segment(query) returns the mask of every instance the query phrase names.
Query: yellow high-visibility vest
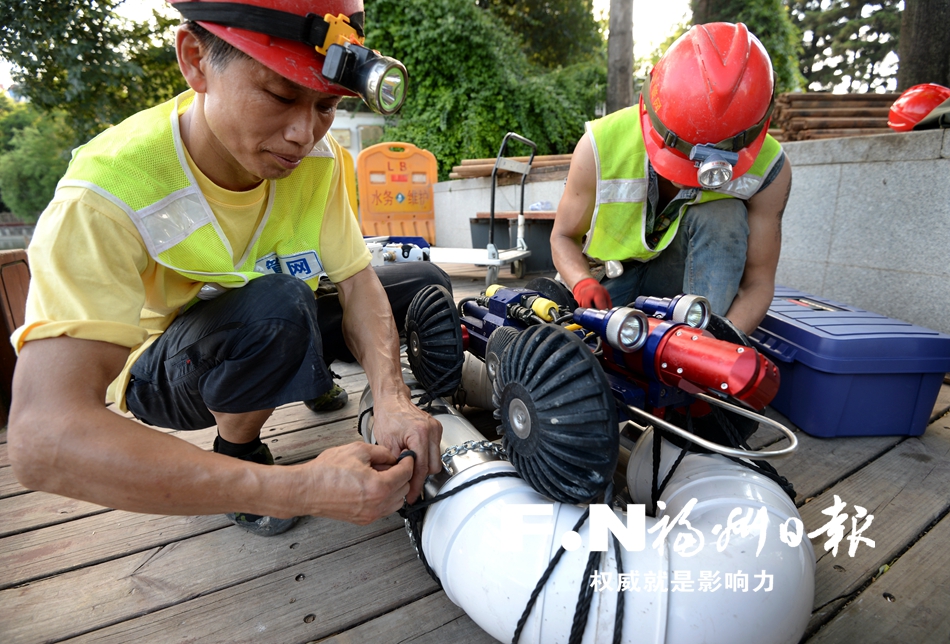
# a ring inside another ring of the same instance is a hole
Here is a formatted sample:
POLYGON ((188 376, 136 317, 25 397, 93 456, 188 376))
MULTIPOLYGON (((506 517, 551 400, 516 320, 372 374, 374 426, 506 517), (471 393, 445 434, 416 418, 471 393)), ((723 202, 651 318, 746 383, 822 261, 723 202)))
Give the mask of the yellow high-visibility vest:
POLYGON ((638 105, 614 113, 587 124, 595 154, 597 175, 595 205, 583 252, 590 257, 600 260, 629 260, 650 261, 672 242, 686 209, 693 205, 721 199, 736 198, 747 200, 756 193, 782 153, 781 145, 768 134, 761 149, 749 171, 716 190, 696 190, 697 197, 681 206, 677 217, 663 233, 655 247, 651 248, 646 239, 648 179, 648 157, 642 134, 638 105))
POLYGON ((134 115, 75 150, 69 168, 58 185, 89 188, 116 204, 128 215, 140 233, 150 256, 158 263, 196 281, 215 283, 231 288, 242 286, 252 279, 268 273, 285 273, 304 280, 315 290, 324 267, 319 256, 321 229, 335 161, 328 142, 321 140, 289 177, 272 181, 265 212, 244 255, 235 263, 229 242, 187 164, 179 129, 178 111, 195 97, 191 90, 170 101, 134 115))

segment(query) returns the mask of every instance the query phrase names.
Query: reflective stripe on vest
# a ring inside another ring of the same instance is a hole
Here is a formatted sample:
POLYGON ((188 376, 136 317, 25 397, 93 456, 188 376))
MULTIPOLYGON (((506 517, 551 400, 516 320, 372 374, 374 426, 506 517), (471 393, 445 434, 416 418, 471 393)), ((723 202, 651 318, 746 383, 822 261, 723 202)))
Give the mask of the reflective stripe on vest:
POLYGON ((587 124, 596 162, 596 192, 594 209, 583 252, 590 257, 600 260, 631 260, 648 261, 654 258, 672 242, 687 207, 700 203, 729 198, 749 199, 758 191, 763 181, 782 154, 781 145, 768 135, 750 170, 717 190, 697 190, 696 199, 682 205, 677 216, 652 250, 647 242, 648 165, 649 161, 642 135, 638 105, 619 111, 587 124))
POLYGON ((216 282, 227 287, 238 287, 266 273, 286 273, 304 280, 315 290, 323 269, 319 254, 321 228, 334 165, 334 155, 327 141, 322 139, 289 177, 271 181, 265 212, 243 256, 235 263, 231 246, 187 164, 179 129, 179 109, 193 99, 191 90, 173 100, 138 113, 75 150, 69 168, 58 186, 85 187, 112 201, 128 215, 139 232, 150 256, 158 263, 198 282, 216 282))

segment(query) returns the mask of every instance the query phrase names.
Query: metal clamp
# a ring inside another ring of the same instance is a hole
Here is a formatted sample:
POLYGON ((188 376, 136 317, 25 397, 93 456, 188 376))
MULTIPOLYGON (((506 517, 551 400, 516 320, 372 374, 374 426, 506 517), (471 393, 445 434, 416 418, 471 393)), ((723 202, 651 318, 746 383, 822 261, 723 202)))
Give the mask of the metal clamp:
POLYGON ((484 453, 493 457, 492 460, 507 460, 507 456, 502 446, 487 440, 479 441, 469 440, 460 445, 453 446, 445 450, 441 457, 442 462, 447 470, 452 471, 451 460, 455 457, 471 452, 484 453))

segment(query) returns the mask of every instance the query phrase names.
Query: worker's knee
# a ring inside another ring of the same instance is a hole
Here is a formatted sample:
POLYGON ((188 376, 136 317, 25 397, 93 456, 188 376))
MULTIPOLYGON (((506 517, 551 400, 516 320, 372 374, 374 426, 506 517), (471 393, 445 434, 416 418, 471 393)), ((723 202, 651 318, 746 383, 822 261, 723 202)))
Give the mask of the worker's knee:
POLYGON ((747 209, 745 203, 738 199, 723 199, 692 206, 688 208, 681 223, 681 228, 689 242, 689 246, 707 245, 734 251, 741 250, 743 255, 747 246, 749 230, 747 209))

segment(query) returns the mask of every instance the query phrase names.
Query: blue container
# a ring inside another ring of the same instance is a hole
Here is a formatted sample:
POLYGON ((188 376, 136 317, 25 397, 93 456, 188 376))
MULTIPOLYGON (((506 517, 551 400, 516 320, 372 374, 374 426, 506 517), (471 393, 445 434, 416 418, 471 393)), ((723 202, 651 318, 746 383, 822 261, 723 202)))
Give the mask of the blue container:
POLYGON ((950 371, 950 336, 904 322, 783 287, 776 287, 775 297, 765 319, 752 336, 753 345, 777 364, 781 374, 781 386, 771 405, 808 434, 823 437, 845 436, 920 435, 925 431, 945 373, 950 371))

